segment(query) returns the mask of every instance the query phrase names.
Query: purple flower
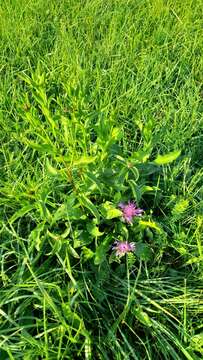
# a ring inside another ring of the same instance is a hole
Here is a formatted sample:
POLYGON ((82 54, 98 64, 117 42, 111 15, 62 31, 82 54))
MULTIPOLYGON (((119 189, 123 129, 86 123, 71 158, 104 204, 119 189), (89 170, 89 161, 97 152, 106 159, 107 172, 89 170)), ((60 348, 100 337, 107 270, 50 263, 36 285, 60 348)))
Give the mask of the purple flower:
POLYGON ((118 206, 121 208, 122 212, 122 217, 123 221, 125 221, 129 223, 132 223, 133 217, 137 216, 141 216, 143 212, 143 210, 137 207, 137 206, 134 202, 130 202, 130 200, 127 204, 121 203, 118 206))
POLYGON ((115 241, 113 245, 112 250, 115 250, 115 255, 121 257, 125 255, 125 254, 129 252, 133 252, 135 249, 135 243, 131 242, 131 243, 126 242, 128 241, 115 241))

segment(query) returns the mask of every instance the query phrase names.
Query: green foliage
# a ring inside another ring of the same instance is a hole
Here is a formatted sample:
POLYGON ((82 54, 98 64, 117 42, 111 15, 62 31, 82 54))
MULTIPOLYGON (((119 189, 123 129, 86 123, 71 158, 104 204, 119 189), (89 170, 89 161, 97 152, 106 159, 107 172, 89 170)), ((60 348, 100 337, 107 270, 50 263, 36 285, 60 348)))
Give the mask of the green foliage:
POLYGON ((202 236, 202 172, 201 76, 202 72, 201 49, 201 1, 148 1, 118 0, 106 2, 100 0, 78 1, 50 1, 47 7, 44 1, 9 0, 0 4, 1 28, 0 54, 1 68, 0 98, 1 102, 0 123, 1 146, 0 151, 0 259, 0 359, 47 360, 75 359, 198 360, 202 359, 202 261, 203 257, 202 236), (144 211, 143 217, 135 217, 132 224, 124 222, 119 203, 134 199, 144 211), (135 251, 119 258, 112 249, 115 240, 135 243, 135 251))
POLYGON ((155 164, 160 165, 164 165, 169 163, 177 159, 181 152, 179 151, 175 151, 168 154, 164 155, 158 155, 156 159, 154 161, 155 164))

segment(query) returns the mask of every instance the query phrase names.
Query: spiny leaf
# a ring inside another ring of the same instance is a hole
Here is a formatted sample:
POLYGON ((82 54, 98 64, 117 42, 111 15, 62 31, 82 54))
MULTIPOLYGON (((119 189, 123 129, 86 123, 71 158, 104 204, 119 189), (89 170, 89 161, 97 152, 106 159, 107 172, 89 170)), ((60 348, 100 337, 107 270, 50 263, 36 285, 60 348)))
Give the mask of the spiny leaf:
POLYGON ((175 205, 172 211, 172 214, 176 216, 177 215, 179 215, 186 211, 186 209, 187 209, 189 205, 189 201, 186 199, 180 199, 175 205))
POLYGON ((140 220, 139 225, 140 223, 141 227, 145 227, 143 228, 149 227, 154 229, 158 231, 159 232, 161 232, 161 229, 155 222, 149 221, 140 220))

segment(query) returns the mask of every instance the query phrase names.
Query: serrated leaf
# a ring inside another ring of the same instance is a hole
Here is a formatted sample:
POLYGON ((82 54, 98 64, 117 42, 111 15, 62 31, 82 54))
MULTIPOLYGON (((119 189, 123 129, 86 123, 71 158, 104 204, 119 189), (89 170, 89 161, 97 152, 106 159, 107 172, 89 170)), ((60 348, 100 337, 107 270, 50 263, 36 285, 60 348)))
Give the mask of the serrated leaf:
POLYGON ((130 271, 133 266, 136 260, 136 258, 134 254, 132 253, 128 253, 127 255, 128 269, 130 269, 130 271))
POLYGON ((201 264, 199 263, 203 262, 203 256, 198 256, 200 257, 193 257, 184 264, 187 265, 196 264, 194 263, 201 264))
POLYGON ((116 127, 114 127, 111 132, 112 139, 115 140, 119 140, 122 135, 122 132, 120 128, 116 127))
POLYGON ((186 199, 180 199, 175 205, 172 211, 172 214, 176 216, 182 214, 184 212, 185 212, 189 205, 189 201, 186 199))
POLYGON ((148 221, 140 220, 139 225, 140 223, 141 227, 145 228, 150 227, 148 228, 152 228, 156 230, 160 233, 162 229, 159 227, 157 223, 150 221, 148 221))
POLYGON ((181 152, 182 151, 176 150, 178 151, 174 151, 164 155, 158 155, 156 159, 154 161, 155 164, 158 165, 164 165, 169 163, 175 160, 180 156, 181 152))
POLYGON ((190 342, 191 347, 196 351, 200 352, 203 356, 203 332, 200 333, 195 335, 191 337, 190 342))

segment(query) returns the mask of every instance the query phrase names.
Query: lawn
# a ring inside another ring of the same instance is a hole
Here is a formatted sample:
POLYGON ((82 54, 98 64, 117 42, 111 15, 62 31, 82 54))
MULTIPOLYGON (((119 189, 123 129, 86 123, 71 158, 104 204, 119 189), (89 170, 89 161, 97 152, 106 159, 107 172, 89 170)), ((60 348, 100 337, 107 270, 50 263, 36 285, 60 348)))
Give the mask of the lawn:
POLYGON ((0 2, 0 69, 1 73, 0 92, 0 168, 0 360, 201 360, 203 356, 203 249, 202 240, 203 218, 203 162, 202 79, 203 67, 202 0, 60 0, 8 0, 0 2))

